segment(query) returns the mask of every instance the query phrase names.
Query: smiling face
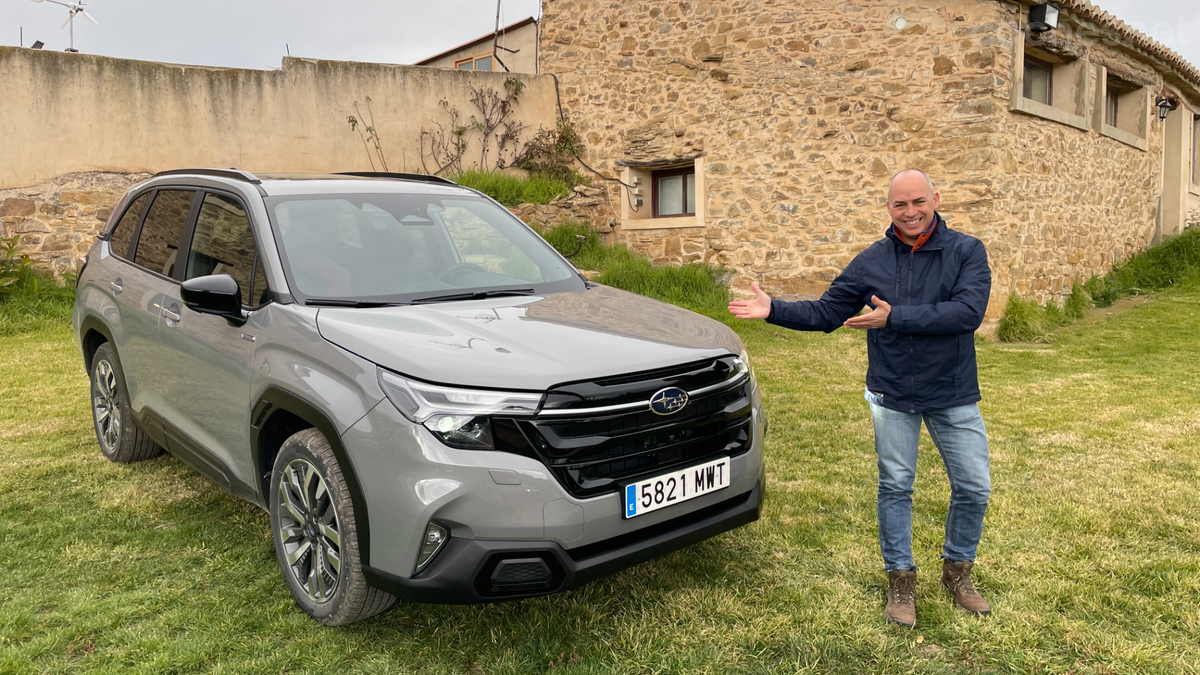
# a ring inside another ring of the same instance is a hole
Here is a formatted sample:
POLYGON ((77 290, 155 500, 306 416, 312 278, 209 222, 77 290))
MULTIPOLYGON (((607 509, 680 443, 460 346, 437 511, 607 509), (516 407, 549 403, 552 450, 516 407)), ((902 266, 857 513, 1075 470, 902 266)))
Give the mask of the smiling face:
POLYGON ((906 244, 913 245, 920 234, 931 227, 934 221, 934 213, 940 204, 940 194, 934 191, 924 175, 916 171, 900 172, 893 180, 888 194, 888 211, 897 233, 906 244))

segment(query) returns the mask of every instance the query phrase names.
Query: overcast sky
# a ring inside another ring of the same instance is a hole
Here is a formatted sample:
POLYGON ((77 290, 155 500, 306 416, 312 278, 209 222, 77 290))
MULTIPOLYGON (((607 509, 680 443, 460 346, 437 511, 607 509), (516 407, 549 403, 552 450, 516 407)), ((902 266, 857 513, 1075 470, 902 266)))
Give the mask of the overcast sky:
MULTIPOLYGON (((358 61, 411 63, 492 31, 496 17, 496 0, 110 0, 83 0, 88 12, 100 22, 95 26, 80 15, 75 18, 75 46, 83 53, 166 62, 265 69, 278 68, 287 48, 293 56, 358 61)), ((1200 67, 1200 3, 1196 0, 1100 0, 1097 4, 1185 56, 1200 67)), ((65 7, 28 0, 0 0, 0 45, 19 45, 22 26, 25 47, 40 39, 48 49, 61 50, 68 46, 69 30, 60 27, 69 13, 65 7)), ((539 14, 540 0, 503 0, 502 25, 539 14)))

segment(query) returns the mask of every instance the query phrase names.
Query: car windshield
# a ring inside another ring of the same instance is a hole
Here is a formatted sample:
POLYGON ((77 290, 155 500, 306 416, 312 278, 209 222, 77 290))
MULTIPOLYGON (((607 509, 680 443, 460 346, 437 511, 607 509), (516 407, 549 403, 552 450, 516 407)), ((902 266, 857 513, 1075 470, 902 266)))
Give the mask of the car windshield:
POLYGON ((375 303, 459 300, 476 296, 543 293, 584 289, 583 281, 573 267, 522 222, 487 199, 473 197, 391 193, 274 197, 266 200, 293 292, 301 302, 351 306, 375 303))

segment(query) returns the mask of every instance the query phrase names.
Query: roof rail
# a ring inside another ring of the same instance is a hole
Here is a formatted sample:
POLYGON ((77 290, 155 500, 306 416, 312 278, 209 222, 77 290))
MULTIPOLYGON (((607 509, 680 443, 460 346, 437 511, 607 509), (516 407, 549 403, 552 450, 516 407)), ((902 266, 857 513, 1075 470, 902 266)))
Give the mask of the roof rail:
POLYGON ((450 185, 459 185, 456 183, 446 178, 434 175, 388 172, 383 172, 351 171, 349 172, 338 172, 334 175, 344 175, 362 177, 410 180, 450 185))
POLYGON ((183 175, 187 174, 196 175, 208 175, 220 177, 244 180, 253 184, 261 184, 261 180, 256 176, 250 172, 234 168, 225 169, 217 168, 189 168, 185 169, 176 169, 158 172, 153 177, 172 175, 183 175))

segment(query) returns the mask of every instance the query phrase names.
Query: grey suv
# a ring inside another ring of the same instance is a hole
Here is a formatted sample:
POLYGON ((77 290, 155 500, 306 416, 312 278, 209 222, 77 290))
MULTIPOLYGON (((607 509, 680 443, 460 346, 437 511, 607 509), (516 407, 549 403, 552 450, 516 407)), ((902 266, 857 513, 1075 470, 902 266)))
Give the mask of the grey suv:
POLYGON ((680 308, 590 282, 532 230, 490 198, 441 178, 401 174, 257 175, 237 170, 191 169, 162 172, 132 189, 118 204, 80 274, 73 320, 90 382, 95 429, 103 455, 118 463, 148 459, 166 450, 235 495, 266 508, 283 577, 302 609, 326 625, 342 625, 377 614, 399 598, 418 602, 475 603, 556 593, 758 519, 763 491, 763 441, 766 425, 755 378, 739 340, 726 326, 680 308))

